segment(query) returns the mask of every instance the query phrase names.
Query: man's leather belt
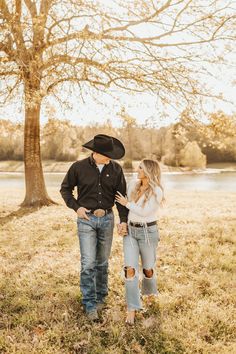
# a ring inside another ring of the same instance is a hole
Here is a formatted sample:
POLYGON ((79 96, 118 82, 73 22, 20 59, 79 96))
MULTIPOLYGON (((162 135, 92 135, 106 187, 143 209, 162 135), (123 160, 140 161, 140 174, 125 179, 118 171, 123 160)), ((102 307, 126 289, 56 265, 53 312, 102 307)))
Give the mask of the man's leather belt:
POLYGON ((112 212, 112 209, 94 209, 96 210, 91 210, 90 213, 91 213, 97 217, 102 217, 112 212))
POLYGON ((144 223, 133 222, 131 221, 129 222, 130 226, 137 227, 144 227, 145 225, 148 226, 152 226, 157 224, 157 223, 156 221, 144 223))

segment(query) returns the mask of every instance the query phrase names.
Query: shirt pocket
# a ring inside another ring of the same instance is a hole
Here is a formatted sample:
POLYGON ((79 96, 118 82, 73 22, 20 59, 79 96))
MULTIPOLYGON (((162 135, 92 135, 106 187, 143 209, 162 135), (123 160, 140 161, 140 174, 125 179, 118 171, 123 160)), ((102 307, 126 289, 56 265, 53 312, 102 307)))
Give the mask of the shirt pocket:
POLYGON ((110 172, 105 171, 103 175, 102 176, 102 183, 105 188, 106 188, 106 187, 110 189, 110 188, 114 188, 116 184, 116 176, 112 176, 114 175, 110 172))

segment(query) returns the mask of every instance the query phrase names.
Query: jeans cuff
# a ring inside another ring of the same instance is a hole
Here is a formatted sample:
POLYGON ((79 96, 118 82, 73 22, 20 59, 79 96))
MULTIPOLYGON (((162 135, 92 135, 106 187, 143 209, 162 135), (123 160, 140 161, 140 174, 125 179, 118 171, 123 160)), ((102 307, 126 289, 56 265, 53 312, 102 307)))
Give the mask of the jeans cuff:
POLYGON ((130 311, 134 311, 135 310, 136 311, 143 310, 145 309, 141 306, 129 306, 131 307, 127 306, 127 310, 130 311))

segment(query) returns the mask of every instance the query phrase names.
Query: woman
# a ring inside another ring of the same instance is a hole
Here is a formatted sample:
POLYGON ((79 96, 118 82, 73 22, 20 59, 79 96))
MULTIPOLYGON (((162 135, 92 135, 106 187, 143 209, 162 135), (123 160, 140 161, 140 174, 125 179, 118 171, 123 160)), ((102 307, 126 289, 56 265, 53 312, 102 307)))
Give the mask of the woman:
POLYGON ((160 205, 164 199, 162 186, 160 181, 161 171, 157 161, 148 159, 141 160, 138 170, 138 180, 130 183, 128 187, 128 198, 124 197, 119 192, 116 196, 116 201, 129 209, 128 222, 128 235, 124 237, 123 241, 125 268, 124 266, 125 276, 125 281, 127 308, 127 314, 126 323, 134 324, 135 315, 135 311, 142 309, 139 287, 139 277, 138 273, 139 265, 139 254, 141 257, 143 273, 142 286, 142 295, 157 295, 157 289, 155 273, 154 269, 156 261, 156 250, 159 239, 157 224, 158 212, 160 205))

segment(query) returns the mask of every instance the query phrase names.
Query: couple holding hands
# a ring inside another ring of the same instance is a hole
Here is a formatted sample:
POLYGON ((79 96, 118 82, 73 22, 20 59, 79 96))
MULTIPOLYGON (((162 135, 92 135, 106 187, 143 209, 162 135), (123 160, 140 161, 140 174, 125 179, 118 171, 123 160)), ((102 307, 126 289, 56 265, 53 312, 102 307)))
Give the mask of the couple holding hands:
POLYGON ((80 284, 82 295, 82 301, 87 318, 92 321, 97 321, 106 304, 105 299, 108 293, 108 260, 111 252, 114 224, 114 216, 112 208, 115 202, 117 207, 120 221, 118 225, 118 234, 123 236, 124 264, 125 285, 127 308, 126 324, 134 324, 135 312, 142 309, 139 285, 139 255, 141 256, 142 266, 142 296, 152 297, 157 294, 157 286, 155 273, 156 251, 159 238, 157 223, 159 207, 164 197, 160 179, 161 173, 158 161, 147 159, 142 160, 138 168, 138 178, 130 182, 126 191, 126 181, 121 166, 114 160, 123 158, 126 149, 119 140, 110 136, 99 134, 82 146, 93 151, 88 158, 73 163, 62 182, 60 192, 67 206, 77 213, 77 220, 81 259, 80 284), (77 187, 77 199, 73 194, 73 190, 77 187))

